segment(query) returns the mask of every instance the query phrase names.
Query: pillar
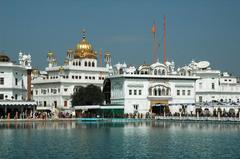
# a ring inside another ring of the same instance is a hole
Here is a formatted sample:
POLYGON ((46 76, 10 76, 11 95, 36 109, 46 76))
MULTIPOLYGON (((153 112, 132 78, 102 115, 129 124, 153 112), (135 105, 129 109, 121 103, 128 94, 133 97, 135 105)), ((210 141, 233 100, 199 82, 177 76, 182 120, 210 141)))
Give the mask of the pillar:
POLYGON ((33 118, 34 120, 35 118, 35 114, 36 108, 35 107, 37 106, 33 105, 33 116, 32 114, 33 118))
POLYGON ((163 110, 164 110, 164 119, 166 115, 165 113, 165 106, 163 110))
POLYGON ((32 97, 31 96, 31 74, 32 70, 30 69, 28 69, 27 72, 27 100, 30 101, 32 97))
POLYGON ((20 111, 20 118, 23 118, 23 106, 21 106, 20 111))
POLYGON ((4 119, 6 117, 7 111, 7 107, 5 105, 4 107, 4 119))

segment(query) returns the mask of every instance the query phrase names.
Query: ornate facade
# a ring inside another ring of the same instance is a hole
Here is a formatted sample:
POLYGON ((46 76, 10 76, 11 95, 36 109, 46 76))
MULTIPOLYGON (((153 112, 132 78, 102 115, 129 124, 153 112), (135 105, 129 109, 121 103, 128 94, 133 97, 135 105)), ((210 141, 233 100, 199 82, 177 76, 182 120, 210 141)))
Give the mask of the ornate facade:
POLYGON ((111 56, 109 52, 105 53, 105 66, 98 66, 97 54, 94 50, 92 46, 87 40, 85 33, 84 32, 81 40, 76 46, 75 50, 71 49, 67 49, 67 55, 64 61, 64 65, 58 65, 55 57, 53 52, 48 52, 48 67, 41 73, 37 70, 33 75, 33 99, 37 102, 39 110, 42 110, 56 108, 68 110, 72 108, 71 101, 71 96, 77 88, 79 86, 86 86, 90 84, 96 85, 102 88, 104 79, 111 74, 112 70, 111 63, 111 56))
POLYGON ((168 62, 164 64, 157 62, 150 65, 144 64, 136 68, 133 66, 127 67, 126 63, 122 64, 116 64, 113 69, 114 75, 109 77, 111 85, 111 105, 120 105, 124 108, 124 113, 138 113, 143 114, 150 113, 163 113, 163 108, 170 109, 168 112, 173 114, 184 107, 190 110, 188 111, 194 113, 193 106, 195 103, 195 83, 198 77, 194 76, 180 76, 174 69, 175 67, 174 62, 168 62))

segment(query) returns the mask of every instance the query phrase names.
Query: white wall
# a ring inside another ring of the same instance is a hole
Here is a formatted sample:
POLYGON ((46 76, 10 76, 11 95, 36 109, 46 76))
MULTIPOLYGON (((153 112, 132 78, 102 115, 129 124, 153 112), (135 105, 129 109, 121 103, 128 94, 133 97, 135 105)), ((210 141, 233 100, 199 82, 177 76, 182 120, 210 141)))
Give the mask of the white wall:
POLYGON ((203 98, 202 99, 202 102, 209 102, 213 100, 221 101, 222 100, 225 102, 229 102, 233 101, 235 102, 239 102, 240 98, 240 86, 237 82, 236 78, 230 77, 209 78, 208 78, 206 77, 196 81, 196 102, 200 102, 199 97, 203 98), (213 90, 212 86, 212 82, 213 83, 215 87, 213 90))
POLYGON ((0 94, 4 94, 4 98, 5 99, 7 99, 12 100, 12 96, 14 100, 22 100, 22 99, 26 100, 27 86, 27 70, 23 67, 9 63, 2 62, 0 66, 0 78, 4 78, 4 84, 2 85, 0 85, 0 94), (15 79, 17 79, 17 86, 15 83, 15 79), (16 96, 17 94, 17 99, 15 99, 15 94, 16 96), (6 97, 7 95, 7 98, 5 98, 6 97))

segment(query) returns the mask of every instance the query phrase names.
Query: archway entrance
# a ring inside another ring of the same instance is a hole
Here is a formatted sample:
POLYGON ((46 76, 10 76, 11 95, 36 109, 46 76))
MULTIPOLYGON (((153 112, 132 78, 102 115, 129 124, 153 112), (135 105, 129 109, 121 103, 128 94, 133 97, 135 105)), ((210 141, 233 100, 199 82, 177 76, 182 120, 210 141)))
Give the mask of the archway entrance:
POLYGON ((153 100, 149 103, 151 103, 151 112, 154 114, 162 116, 165 114, 166 115, 170 115, 170 110, 168 104, 168 100, 153 100))
POLYGON ((171 115, 170 110, 168 105, 164 105, 158 104, 160 105, 156 105, 152 106, 152 113, 156 114, 157 115, 164 116, 164 112, 166 116, 167 116, 171 115))

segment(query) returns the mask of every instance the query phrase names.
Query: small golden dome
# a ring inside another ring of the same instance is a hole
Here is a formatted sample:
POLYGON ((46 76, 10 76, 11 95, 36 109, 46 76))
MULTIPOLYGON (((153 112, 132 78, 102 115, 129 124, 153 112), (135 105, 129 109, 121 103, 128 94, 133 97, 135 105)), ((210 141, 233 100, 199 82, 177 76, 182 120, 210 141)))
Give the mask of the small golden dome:
POLYGON ((33 75, 38 75, 39 74, 39 70, 38 69, 34 69, 32 72, 33 75))
POLYGON ((10 58, 2 53, 0 53, 0 62, 9 62, 10 60, 10 58))
POLYGON ((48 51, 48 57, 53 57, 54 55, 55 54, 51 51, 48 51))
POLYGON ((110 56, 111 55, 109 51, 106 51, 105 53, 105 57, 108 56, 110 56))
POLYGON ((64 65, 67 65, 69 62, 69 60, 67 59, 64 60, 64 65))
POLYGON ((64 69, 62 65, 59 69, 59 72, 62 73, 64 72, 64 69))

